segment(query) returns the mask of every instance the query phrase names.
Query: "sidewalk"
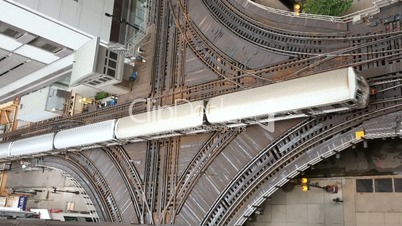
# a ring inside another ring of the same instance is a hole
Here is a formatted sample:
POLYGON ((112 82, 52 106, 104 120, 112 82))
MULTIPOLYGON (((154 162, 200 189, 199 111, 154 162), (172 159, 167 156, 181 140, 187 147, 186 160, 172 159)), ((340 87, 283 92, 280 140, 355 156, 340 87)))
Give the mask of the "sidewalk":
POLYGON ((263 214, 257 216, 256 222, 246 224, 249 226, 314 226, 318 225, 339 226, 344 226, 344 207, 343 203, 335 203, 332 199, 339 198, 343 201, 343 185, 345 181, 344 179, 330 178, 332 179, 311 179, 310 182, 318 182, 320 186, 333 185, 337 185, 339 189, 337 193, 329 193, 320 188, 312 187, 306 192, 302 191, 299 185, 295 185, 291 191, 284 192, 281 188, 272 195, 270 200, 267 200, 263 206, 263 214))
POLYGON ((248 221, 247 226, 402 226, 402 206, 400 203, 402 196, 402 177, 397 175, 390 175, 388 176, 371 176, 345 177, 322 179, 309 179, 313 183, 318 182, 319 186, 335 185, 339 188, 337 193, 330 193, 319 188, 311 187, 307 192, 303 192, 300 185, 289 186, 287 191, 280 189, 276 192, 263 204, 259 208, 260 215, 253 215, 252 222, 248 221), (339 197, 343 202, 337 203, 332 200, 339 197))

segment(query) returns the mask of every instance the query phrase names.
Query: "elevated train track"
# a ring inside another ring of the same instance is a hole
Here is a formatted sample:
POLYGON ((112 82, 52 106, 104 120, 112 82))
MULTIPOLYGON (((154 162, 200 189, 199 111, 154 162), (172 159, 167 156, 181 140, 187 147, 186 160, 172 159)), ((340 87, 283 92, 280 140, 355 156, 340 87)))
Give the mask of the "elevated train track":
POLYGON ((294 56, 308 55, 312 56, 353 46, 356 40, 364 40, 384 36, 389 32, 393 30, 400 30, 400 25, 401 13, 396 10, 397 14, 395 14, 396 19, 391 22, 389 28, 382 29, 373 27, 370 29, 373 34, 364 34, 359 31, 337 32, 331 32, 331 30, 324 31, 306 32, 287 29, 281 29, 279 24, 275 27, 263 23, 249 16, 244 12, 244 8, 238 8, 238 2, 236 7, 233 0, 223 1, 209 1, 203 0, 204 5, 206 6, 210 13, 216 20, 230 31, 244 40, 264 48, 280 52, 294 56))
MULTIPOLYGON (((70 164, 69 161, 65 161, 62 156, 48 156, 35 163, 40 167, 62 170, 63 174, 68 175, 68 177, 72 177, 74 181, 73 183, 79 183, 79 185, 85 192, 87 196, 85 198, 91 201, 85 205, 92 205, 90 208, 92 209, 91 213, 93 214, 96 210, 96 214, 92 216, 97 216, 97 219, 94 218, 95 222, 104 221, 110 221, 111 217, 108 211, 107 203, 104 202, 104 198, 99 195, 103 194, 98 189, 98 187, 90 183, 94 181, 87 178, 87 172, 81 172, 82 167, 77 167, 73 164, 70 164)), ((85 195, 84 193, 80 195, 85 195)))
MULTIPOLYGON (((396 21, 384 26, 382 31, 375 34, 333 34, 285 31, 264 26, 243 14, 227 1, 206 1, 207 6, 217 19, 225 15, 226 28, 235 34, 241 36, 243 40, 281 54, 288 54, 290 59, 274 65, 251 68, 236 61, 218 48, 203 35, 191 18, 186 15, 188 2, 173 2, 160 1, 161 6, 158 19, 162 35, 156 37, 155 59, 153 73, 153 92, 150 97, 157 99, 156 104, 169 104, 178 97, 193 101, 210 98, 218 95, 299 77, 324 70, 352 65, 366 77, 375 93, 367 109, 336 115, 330 115, 304 120, 299 120, 297 125, 288 125, 274 134, 263 133, 264 142, 253 140, 251 131, 237 131, 215 132, 203 145, 180 177, 176 177, 180 137, 147 142, 147 160, 144 174, 142 179, 135 165, 122 147, 117 146, 104 149, 104 155, 108 157, 114 171, 111 175, 120 175, 121 184, 114 185, 112 176, 100 172, 95 163, 96 156, 87 156, 83 153, 67 153, 65 157, 55 156, 42 158, 50 165, 70 166, 88 182, 88 189, 92 189, 99 197, 98 209, 104 214, 103 220, 117 222, 128 221, 128 210, 125 214, 121 198, 113 196, 112 191, 117 190, 122 186, 130 200, 131 214, 135 212, 138 223, 181 223, 195 225, 240 225, 250 212, 246 204, 256 200, 266 199, 257 194, 269 181, 281 176, 288 177, 282 171, 293 164, 310 150, 361 128, 363 122, 387 114, 402 111, 401 86, 402 82, 401 67, 396 66, 402 57, 401 52, 402 40, 401 21, 396 21), (219 80, 195 85, 190 87, 184 87, 184 48, 186 44, 193 51, 200 61, 214 72, 221 75, 219 80), (227 173, 231 178, 220 179, 213 173, 218 171, 226 166, 227 173), (211 193, 204 197, 199 192, 209 186, 211 193), (237 26, 244 30, 239 32, 237 26), (167 47, 162 45, 168 41, 167 47), (258 34, 255 38, 252 34, 258 34)), ((29 128, 1 135, 2 140, 12 140, 56 131, 89 123, 127 116, 130 103, 124 103, 115 107, 81 114, 70 118, 58 118, 34 125, 29 128)), ((134 106, 133 113, 146 112, 147 105, 142 103, 134 106)))
MULTIPOLYGON (((280 137, 272 142, 260 152, 250 161, 245 166, 241 165, 237 165, 235 169, 242 168, 242 172, 236 172, 236 175, 229 185, 223 184, 213 177, 209 177, 214 187, 226 187, 218 192, 219 196, 215 199, 214 203, 209 203, 211 207, 207 212, 198 211, 197 216, 187 216, 189 211, 185 210, 179 214, 178 218, 180 223, 185 223, 205 225, 231 225, 232 216, 236 213, 236 208, 241 208, 248 197, 259 186, 263 183, 274 177, 279 170, 291 164, 302 154, 316 146, 324 142, 332 139, 362 124, 362 122, 387 114, 400 111, 402 108, 402 101, 393 97, 401 94, 400 81, 380 85, 375 88, 379 90, 388 89, 372 99, 373 102, 368 109, 359 110, 354 112, 336 116, 325 116, 303 122, 298 126, 288 131, 285 136, 280 137), (200 223, 195 219, 203 219, 200 223), (393 87, 391 90, 385 87, 393 87)), ((194 207, 195 203, 208 203, 205 199, 211 200, 211 197, 206 198, 200 197, 186 200, 186 208, 194 207)), ((231 162, 225 162, 227 166, 239 163, 231 162)), ((214 171, 215 166, 210 167, 209 171, 214 171)), ((225 150, 221 153, 225 154, 225 150)))
POLYGON ((119 146, 110 146, 112 147, 102 149, 102 151, 106 153, 111 161, 114 165, 122 179, 126 188, 127 188, 130 199, 134 206, 137 218, 137 222, 144 224, 144 215, 146 215, 148 211, 144 208, 143 204, 147 202, 140 202, 143 200, 144 194, 143 188, 141 186, 143 182, 142 181, 137 171, 133 165, 133 163, 128 156, 123 147, 119 146))
MULTIPOLYGON (((353 46, 345 49, 342 49, 306 58, 290 60, 280 64, 257 69, 250 69, 232 59, 223 53, 211 43, 202 34, 191 21, 186 21, 186 28, 189 36, 186 41, 199 58, 203 62, 212 70, 216 73, 224 75, 225 79, 173 90, 168 88, 163 94, 160 92, 154 94, 154 98, 159 99, 159 103, 171 103, 172 99, 178 96, 191 101, 211 98, 212 97, 241 89, 245 86, 249 88, 270 83, 306 75, 321 69, 319 68, 330 68, 345 67, 349 65, 355 66, 357 70, 363 71, 384 66, 388 63, 398 62, 401 56, 400 51, 402 44, 400 21, 396 21, 385 26, 387 33, 383 33, 365 36, 353 37, 353 46)), ((1 134, 0 137, 7 137, 7 140, 14 140, 19 138, 22 134, 26 137, 37 135, 59 130, 60 129, 78 126, 85 123, 91 123, 112 118, 117 118, 127 116, 130 103, 127 103, 94 112, 85 113, 69 118, 60 117, 39 123, 28 128, 5 134, 1 134)), ((165 90, 164 85, 166 79, 154 79, 155 86, 160 86, 159 90, 165 90)), ((144 112, 147 106, 139 104, 134 109, 134 113, 144 112)), ((168 9, 167 5, 161 8, 161 12, 168 9)), ((154 71, 153 75, 160 75, 165 74, 154 71)), ((167 69, 167 63, 166 62, 162 68, 167 69)), ((161 49, 156 48, 158 56, 161 49)), ((170 73, 170 78, 171 76, 176 73, 170 73)), ((182 67, 180 63, 177 68, 182 67)), ((166 56, 161 58, 171 58, 166 56)), ((165 18, 168 16, 161 16, 165 18)))
POLYGON ((100 220, 106 221, 117 222, 121 222, 121 215, 112 195, 109 186, 105 181, 103 177, 99 171, 92 167, 87 164, 77 160, 81 159, 80 157, 74 158, 77 156, 62 157, 64 156, 49 156, 41 159, 40 164, 42 166, 48 166, 57 168, 63 170, 76 178, 81 178, 81 183, 87 188, 87 192, 91 190, 94 195, 92 202, 97 202, 96 208, 99 214, 103 216, 100 220))
POLYGON ((230 31, 244 40, 258 46, 273 52, 293 57, 297 57, 299 55, 314 55, 332 50, 327 48, 340 48, 348 46, 345 39, 344 40, 345 34, 330 34, 331 36, 327 34, 300 34, 295 35, 293 31, 280 32, 267 27, 243 15, 236 14, 239 12, 226 1, 209 1, 203 0, 204 5, 207 7, 212 16, 230 31))
POLYGON ((169 54, 167 50, 168 46, 169 34, 170 34, 169 30, 170 26, 169 22, 170 20, 170 16, 166 1, 161 0, 157 2, 158 7, 158 13, 159 14, 157 18, 156 25, 160 31, 156 33, 156 36, 154 41, 155 45, 154 50, 154 55, 158 57, 153 57, 152 77, 153 75, 152 82, 152 88, 153 92, 152 96, 157 95, 161 95, 164 90, 165 86, 165 77, 167 70, 167 55, 169 54))
POLYGON ((81 153, 69 153, 67 158, 67 162, 72 165, 79 169, 80 172, 84 174, 86 178, 91 178, 91 184, 96 188, 103 200, 103 205, 107 208, 107 212, 112 222, 122 222, 122 214, 120 206, 119 206, 115 196, 117 194, 113 194, 111 186, 114 184, 107 183, 104 176, 96 166, 92 159, 88 157, 81 153))
POLYGON ((241 129, 237 131, 231 131, 224 133, 220 132, 216 132, 205 142, 203 146, 198 152, 179 179, 178 184, 176 190, 176 199, 179 212, 193 187, 199 178, 207 169, 210 164, 217 155, 237 136, 241 129))
MULTIPOLYGON (((144 193, 140 176, 122 147, 116 146, 108 149, 90 151, 83 153, 66 153, 65 155, 44 157, 40 159, 40 166, 45 167, 55 167, 66 171, 76 177, 82 177, 81 183, 85 183, 88 190, 92 190, 98 197, 92 200, 98 202, 97 209, 98 213, 103 214, 103 221, 126 223, 141 223, 145 222, 144 218, 151 218, 147 209, 147 202, 144 201, 144 193), (73 171, 75 174, 69 171, 73 171)), ((152 223, 152 221, 147 220, 145 221, 152 223)))

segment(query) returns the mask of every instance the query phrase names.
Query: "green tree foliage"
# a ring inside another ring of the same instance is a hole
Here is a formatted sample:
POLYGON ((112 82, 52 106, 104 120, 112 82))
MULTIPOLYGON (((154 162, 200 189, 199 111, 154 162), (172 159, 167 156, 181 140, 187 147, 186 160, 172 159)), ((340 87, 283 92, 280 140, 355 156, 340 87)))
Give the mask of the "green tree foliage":
POLYGON ((317 14, 321 15, 338 16, 342 13, 349 9, 352 4, 353 0, 305 0, 302 4, 304 13, 317 14))

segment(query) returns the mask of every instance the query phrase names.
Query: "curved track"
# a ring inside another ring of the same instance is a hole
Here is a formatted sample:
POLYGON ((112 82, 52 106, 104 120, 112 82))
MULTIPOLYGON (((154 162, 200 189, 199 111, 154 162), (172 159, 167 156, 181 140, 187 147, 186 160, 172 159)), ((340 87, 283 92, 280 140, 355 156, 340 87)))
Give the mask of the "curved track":
MULTIPOLYGON (((287 132, 286 136, 281 137, 265 148, 248 163, 234 178, 224 189, 219 191, 219 195, 206 213, 200 212, 198 214, 205 214, 201 222, 191 222, 203 225, 223 225, 230 222, 237 209, 244 205, 244 202, 253 191, 264 182, 274 177, 278 171, 292 163, 305 152, 322 143, 332 139, 360 125, 364 121, 386 114, 402 110, 402 100, 399 98, 395 99, 394 96, 401 93, 400 81, 385 83, 377 86, 375 90, 383 90, 374 97, 369 108, 342 115, 336 117, 331 115, 320 117, 315 120, 307 121, 287 132)), ((215 187, 220 187, 219 182, 215 180, 215 187)), ((187 206, 193 206, 190 202, 187 206)), ((192 219, 199 219, 199 217, 195 217, 192 219)))
MULTIPOLYGON (((157 20, 159 32, 155 40, 152 92, 150 96, 156 99, 156 104, 168 104, 179 97, 189 100, 201 100, 242 89, 255 87, 350 65, 367 78, 375 92, 367 109, 341 114, 327 115, 302 121, 301 119, 284 124, 273 133, 269 133, 256 126, 237 131, 214 132, 196 152, 179 178, 176 174, 181 155, 179 148, 180 138, 151 141, 144 145, 147 149, 143 176, 133 164, 123 147, 105 147, 103 152, 87 151, 80 153, 69 153, 64 156, 44 157, 46 164, 67 168, 86 185, 105 221, 148 223, 177 223, 191 225, 240 225, 253 209, 249 204, 256 205, 261 202, 278 187, 299 172, 294 170, 306 156, 319 159, 326 157, 323 153, 318 157, 311 151, 322 147, 330 149, 329 145, 339 147, 339 151, 349 144, 354 131, 361 129, 362 123, 393 112, 402 112, 402 77, 400 63, 402 59, 402 34, 400 21, 388 24, 370 34, 370 30, 363 30, 362 34, 297 32, 271 28, 245 15, 228 1, 203 1, 212 14, 231 34, 240 36, 242 40, 275 53, 288 56, 292 59, 272 65, 252 68, 235 60, 207 38, 187 14, 187 1, 181 1, 177 4, 160 0, 157 20), (211 82, 201 82, 189 87, 184 87, 185 54, 185 49, 192 51, 198 60, 212 72, 218 75, 219 79, 211 82), (224 177, 215 176, 224 172, 224 177)), ((29 128, 0 136, 8 141, 109 119, 127 116, 130 103, 124 103, 117 106, 68 118, 58 118, 35 124, 29 128)), ((134 107, 133 114, 147 110, 146 104, 140 103, 134 107)))
POLYGON ((343 43, 344 41, 345 34, 339 35, 336 40, 333 33, 329 36, 324 34, 318 35, 310 34, 312 35, 306 35, 300 34, 296 35, 292 34, 294 32, 281 32, 261 26, 261 24, 248 18, 243 15, 239 16, 236 9, 230 5, 227 1, 211 1, 203 0, 204 5, 208 8, 212 16, 230 31, 244 40, 258 46, 266 49, 275 53, 281 54, 293 57, 300 55, 316 55, 320 53, 330 51, 331 49, 325 50, 328 48, 333 48, 334 44, 342 43, 345 47, 348 43, 343 43))
POLYGON ((85 165, 81 165, 74 159, 70 159, 70 157, 64 156, 54 156, 50 157, 44 157, 41 162, 42 165, 47 166, 54 167, 62 170, 66 172, 72 176, 78 181, 80 181, 86 192, 92 196, 92 200, 95 204, 98 213, 101 217, 101 221, 113 221, 119 217, 118 209, 113 209, 117 207, 112 203, 113 198, 108 198, 108 194, 110 194, 110 190, 105 182, 100 175, 99 171, 93 171, 89 166, 85 165))
POLYGON ((112 146, 108 148, 104 148, 105 152, 113 163, 128 190, 129 196, 134 206, 137 218, 139 223, 143 224, 145 223, 144 216, 146 219, 147 215, 151 220, 152 214, 150 212, 145 199, 144 191, 142 187, 143 182, 137 170, 134 166, 134 164, 128 155, 125 151, 123 147, 119 146, 112 146))
POLYGON ((112 192, 110 185, 103 176, 99 169, 97 168, 92 160, 86 156, 80 153, 69 153, 67 158, 64 160, 78 168, 80 168, 80 172, 85 174, 87 178, 91 178, 91 182, 100 194, 103 200, 105 206, 107 206, 109 215, 112 222, 122 222, 122 214, 116 200, 115 196, 112 192))
POLYGON ((351 47, 356 40, 364 40, 374 38, 379 38, 387 34, 382 33, 370 35, 351 35, 347 33, 335 33, 327 32, 323 33, 315 32, 304 32, 288 30, 283 30, 271 27, 264 24, 249 17, 238 9, 229 1, 211 1, 203 0, 204 5, 207 7, 212 16, 230 31, 244 40, 277 53, 293 56, 302 55, 312 56, 321 54, 327 52, 331 52, 343 48, 351 47))
MULTIPOLYGON (((299 77, 329 69, 334 69, 339 67, 354 66, 358 71, 362 71, 385 68, 389 65, 398 63, 402 57, 402 38, 400 22, 388 24, 385 28, 394 33, 387 33, 380 36, 373 36, 366 40, 356 40, 352 47, 335 51, 317 56, 304 59, 287 61, 281 64, 271 66, 266 68, 254 69, 249 69, 228 57, 203 37, 201 33, 190 22, 187 26, 190 35, 187 39, 187 41, 194 52, 198 52, 197 56, 214 72, 222 75, 223 79, 173 91, 168 94, 153 96, 160 103, 171 103, 171 100, 176 97, 184 98, 191 101, 207 99, 219 95, 236 91, 245 87, 250 88, 271 83, 299 77), (202 43, 202 47, 199 47, 197 43, 202 43)), ((112 118, 117 118, 124 117, 129 115, 128 109, 131 103, 129 102, 117 106, 99 110, 95 112, 84 113, 71 117, 64 118, 60 117, 35 124, 27 128, 3 134, 0 134, 0 138, 5 138, 4 141, 10 141, 26 137, 53 132, 62 129, 105 120, 112 118)), ((145 103, 139 103, 134 106, 134 114, 146 111, 147 107, 145 103)), ((160 86, 159 90, 164 90, 165 82, 155 86, 160 86)), ((163 79, 156 79, 159 81, 166 81, 163 79)))

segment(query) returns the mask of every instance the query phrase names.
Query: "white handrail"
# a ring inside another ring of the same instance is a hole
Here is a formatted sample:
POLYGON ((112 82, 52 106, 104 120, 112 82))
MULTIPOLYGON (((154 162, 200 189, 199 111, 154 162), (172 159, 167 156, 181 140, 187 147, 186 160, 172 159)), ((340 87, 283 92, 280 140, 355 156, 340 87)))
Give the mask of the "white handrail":
POLYGON ((92 217, 93 222, 100 222, 99 216, 94 206, 92 201, 87 193, 78 181, 73 177, 69 175, 69 174, 62 170, 54 167, 43 165, 39 163, 37 163, 36 166, 42 167, 58 171, 69 180, 73 183, 75 187, 79 192, 80 196, 83 198, 83 202, 84 201, 90 216, 92 217))
MULTIPOLYGON (((322 20, 340 23, 347 23, 352 21, 354 17, 358 15, 371 16, 379 13, 381 8, 388 6, 402 0, 378 0, 373 2, 373 6, 356 12, 354 12, 344 16, 331 16, 311 14, 301 13, 299 15, 294 12, 278 9, 263 5, 253 2, 250 0, 246 0, 250 3, 271 13, 274 13, 280 15, 295 17, 305 18, 309 19, 322 20)), ((240 3, 244 0, 235 0, 240 3)))
POLYGON ((148 29, 151 23, 151 18, 152 18, 154 14, 153 12, 155 1, 151 0, 147 0, 145 4, 146 5, 144 13, 142 20, 142 23, 138 26, 139 28, 137 32, 123 45, 118 43, 114 45, 109 47, 110 50, 123 55, 128 58, 135 57, 139 54, 137 50, 140 45, 142 41, 146 36, 148 32, 148 29))

